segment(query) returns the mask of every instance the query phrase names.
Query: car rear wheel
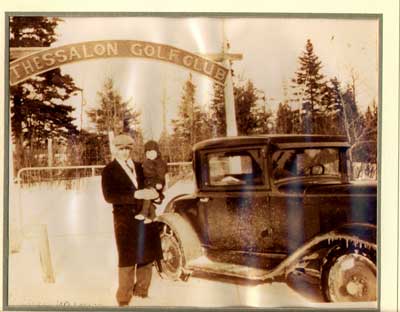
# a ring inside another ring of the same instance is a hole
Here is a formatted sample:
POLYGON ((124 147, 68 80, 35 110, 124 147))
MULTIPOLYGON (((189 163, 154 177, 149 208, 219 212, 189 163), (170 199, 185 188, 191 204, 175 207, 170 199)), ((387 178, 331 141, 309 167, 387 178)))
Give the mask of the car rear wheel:
POLYGON ((348 302, 373 301, 377 301, 376 256, 376 252, 368 249, 354 248, 345 248, 344 246, 338 245, 333 248, 328 254, 322 267, 321 284, 324 295, 326 300, 332 302, 348 302))
POLYGON ((184 257, 182 249, 177 238, 175 234, 172 230, 168 225, 164 224, 162 230, 160 237, 161 237, 161 245, 163 254, 163 258, 160 262, 160 273, 162 277, 172 280, 185 280, 185 274, 183 269, 184 261, 184 257))

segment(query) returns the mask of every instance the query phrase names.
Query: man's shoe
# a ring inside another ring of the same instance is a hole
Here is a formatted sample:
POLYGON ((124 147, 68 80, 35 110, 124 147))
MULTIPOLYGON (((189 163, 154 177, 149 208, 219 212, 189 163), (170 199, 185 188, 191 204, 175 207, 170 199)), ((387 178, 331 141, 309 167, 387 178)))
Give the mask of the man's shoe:
POLYGON ((148 298, 148 294, 142 293, 133 293, 133 296, 136 297, 144 298, 148 298))
POLYGON ((129 304, 129 302, 127 301, 120 301, 119 303, 118 301, 118 306, 123 307, 124 306, 128 306, 129 304))

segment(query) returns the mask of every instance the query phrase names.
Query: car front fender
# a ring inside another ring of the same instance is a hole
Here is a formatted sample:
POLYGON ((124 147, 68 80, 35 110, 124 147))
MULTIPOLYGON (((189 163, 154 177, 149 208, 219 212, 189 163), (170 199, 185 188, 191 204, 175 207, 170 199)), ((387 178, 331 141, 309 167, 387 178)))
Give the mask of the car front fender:
POLYGON ((186 264, 190 261, 196 259, 202 255, 202 250, 200 241, 197 234, 193 228, 190 223, 177 213, 169 212, 170 213, 165 213, 157 217, 156 221, 167 225, 172 230, 178 241, 183 252, 186 264))

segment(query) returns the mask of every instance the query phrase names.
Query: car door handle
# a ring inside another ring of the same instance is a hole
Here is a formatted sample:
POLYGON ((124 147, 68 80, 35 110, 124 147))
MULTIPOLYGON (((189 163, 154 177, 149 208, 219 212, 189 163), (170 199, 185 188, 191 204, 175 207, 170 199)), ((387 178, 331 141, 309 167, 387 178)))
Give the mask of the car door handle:
POLYGON ((209 200, 209 198, 207 197, 203 198, 200 198, 200 201, 203 202, 208 202, 209 200))
POLYGON ((268 227, 268 228, 264 230, 261 232, 261 236, 264 238, 270 236, 272 236, 272 228, 268 227))

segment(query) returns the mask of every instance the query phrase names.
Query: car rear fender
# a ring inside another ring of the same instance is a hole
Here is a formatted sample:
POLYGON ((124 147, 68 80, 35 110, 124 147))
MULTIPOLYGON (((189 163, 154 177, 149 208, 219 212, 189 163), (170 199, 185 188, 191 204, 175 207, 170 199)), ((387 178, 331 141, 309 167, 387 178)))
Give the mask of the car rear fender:
POLYGON ((168 212, 161 215, 155 219, 159 222, 168 225, 175 235, 183 251, 185 264, 186 264, 190 261, 199 257, 202 255, 202 249, 200 241, 195 231, 188 221, 187 221, 180 215, 176 213, 172 212, 168 212))
POLYGON ((293 271, 300 261, 306 260, 308 258, 312 258, 312 256, 322 249, 329 249, 339 243, 349 246, 351 244, 357 247, 376 250, 377 247, 376 242, 376 226, 370 224, 358 223, 354 223, 352 224, 346 224, 335 230, 316 236, 300 247, 276 267, 266 278, 268 278, 286 275, 293 271))
POLYGON ((375 225, 367 223, 349 223, 343 225, 334 231, 335 232, 339 234, 346 234, 358 237, 359 238, 370 242, 374 244, 376 244, 377 229, 375 225))

